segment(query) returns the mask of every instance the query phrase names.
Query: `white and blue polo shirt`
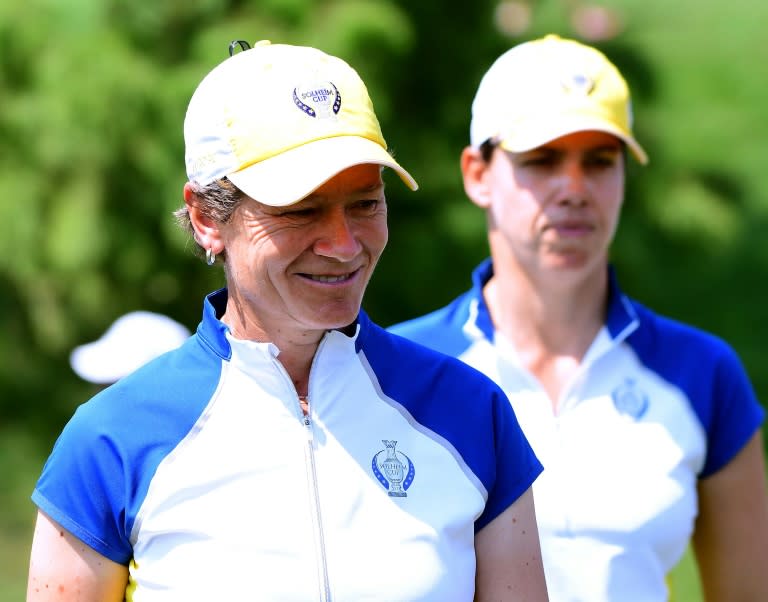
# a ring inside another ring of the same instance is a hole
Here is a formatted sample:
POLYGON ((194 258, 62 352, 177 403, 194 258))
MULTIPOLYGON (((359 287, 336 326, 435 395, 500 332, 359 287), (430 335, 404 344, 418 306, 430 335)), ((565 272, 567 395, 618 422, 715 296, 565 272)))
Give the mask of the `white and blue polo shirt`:
POLYGON ((503 387, 533 448, 545 469, 533 488, 548 589, 551 601, 624 602, 666 600, 665 577, 683 555, 692 533, 697 512, 697 480, 713 474, 729 462, 758 429, 765 416, 735 351, 717 337, 658 315, 621 293, 611 270, 607 321, 587 352, 575 377, 564 388, 553 412, 552 402, 536 378, 522 366, 512 343, 495 330, 481 291, 494 272, 488 259, 473 273, 473 288, 447 306, 429 315, 392 327, 391 331, 459 358, 489 375, 503 387))
POLYGON ((279 351, 273 344, 236 340, 218 318, 227 303, 225 289, 208 297, 199 329, 182 347, 159 358, 105 390, 78 409, 58 439, 32 497, 39 508, 88 545, 115 562, 129 565, 128 601, 207 600, 472 600, 475 580, 474 535, 529 489, 541 470, 502 391, 491 380, 461 362, 384 331, 360 312, 354 336, 328 331, 317 350, 309 380, 310 415, 304 417, 291 379, 278 361, 279 351))

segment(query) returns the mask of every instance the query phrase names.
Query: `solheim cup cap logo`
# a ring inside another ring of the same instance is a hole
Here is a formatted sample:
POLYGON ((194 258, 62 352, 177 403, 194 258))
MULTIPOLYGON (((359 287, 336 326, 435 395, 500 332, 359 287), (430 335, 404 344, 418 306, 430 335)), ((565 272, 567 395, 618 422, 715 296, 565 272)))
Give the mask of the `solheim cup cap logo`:
POLYGON ((625 142, 636 159, 642 164, 648 163, 648 156, 635 138, 632 129, 632 110, 629 90, 624 78, 604 54, 591 47, 553 35, 515 46, 500 56, 482 78, 473 102, 470 135, 471 146, 477 147, 489 140, 497 141, 503 149, 514 152, 528 151, 567 134, 589 130, 602 131, 616 136, 625 142))
POLYGON ((335 85, 331 82, 321 82, 305 87, 295 89, 293 95, 293 99, 297 107, 312 117, 334 119, 341 109, 341 97, 339 92, 335 85))
POLYGON ((217 66, 202 80, 190 100, 184 124, 187 175, 190 180, 204 186, 225 177, 249 196, 262 203, 274 206, 285 206, 299 201, 340 172, 355 165, 371 163, 392 168, 410 189, 416 190, 418 186, 413 178, 389 153, 365 85, 355 70, 344 61, 314 48, 277 44, 262 40, 252 48, 235 54, 217 66))

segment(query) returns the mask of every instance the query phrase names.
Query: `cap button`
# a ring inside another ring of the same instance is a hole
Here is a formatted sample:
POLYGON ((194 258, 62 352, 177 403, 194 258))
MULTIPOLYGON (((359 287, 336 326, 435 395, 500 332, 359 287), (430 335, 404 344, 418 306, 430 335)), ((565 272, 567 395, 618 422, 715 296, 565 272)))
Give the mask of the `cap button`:
POLYGON ((254 45, 254 47, 266 46, 271 45, 271 41, 269 40, 259 40, 261 41, 257 41, 254 45))

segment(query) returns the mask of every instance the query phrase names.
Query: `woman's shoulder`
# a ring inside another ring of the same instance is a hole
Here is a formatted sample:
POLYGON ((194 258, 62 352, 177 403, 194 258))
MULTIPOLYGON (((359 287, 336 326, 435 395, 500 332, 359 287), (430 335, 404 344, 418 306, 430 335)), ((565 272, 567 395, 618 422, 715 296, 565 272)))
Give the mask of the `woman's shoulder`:
POLYGON ((657 312, 642 304, 633 300, 632 305, 638 317, 638 328, 629 337, 631 345, 642 350, 647 349, 657 356, 677 357, 676 363, 683 362, 702 363, 738 362, 738 356, 732 345, 721 336, 700 326, 657 312))

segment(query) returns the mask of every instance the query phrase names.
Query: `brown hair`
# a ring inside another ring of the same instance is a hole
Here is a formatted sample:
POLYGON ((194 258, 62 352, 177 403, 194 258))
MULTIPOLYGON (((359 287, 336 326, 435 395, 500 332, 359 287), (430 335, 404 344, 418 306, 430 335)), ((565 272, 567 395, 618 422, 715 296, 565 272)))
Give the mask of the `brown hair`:
POLYGON ((480 145, 479 150, 482 158, 485 163, 490 163, 492 156, 494 150, 498 143, 492 138, 485 141, 480 145))
MULTIPOLYGON (((204 216, 219 223, 228 223, 241 201, 245 198, 245 194, 236 187, 226 178, 223 178, 205 186, 190 181, 189 185, 197 199, 199 208, 204 216)), ((194 231, 186 205, 174 211, 174 216, 179 226, 189 234, 197 244, 194 231)), ((198 243, 198 252, 203 250, 198 243)))

